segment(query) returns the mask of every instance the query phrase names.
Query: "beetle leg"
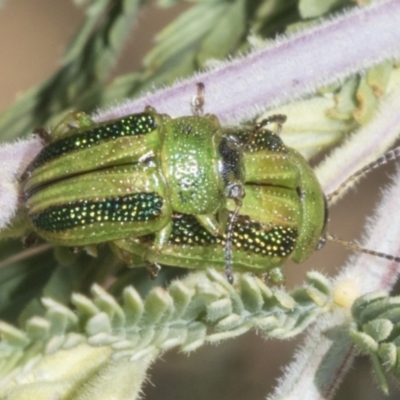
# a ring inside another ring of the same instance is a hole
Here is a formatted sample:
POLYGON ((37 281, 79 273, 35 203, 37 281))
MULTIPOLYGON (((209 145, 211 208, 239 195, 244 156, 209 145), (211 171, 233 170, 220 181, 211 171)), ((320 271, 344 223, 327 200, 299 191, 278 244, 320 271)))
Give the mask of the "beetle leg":
POLYGON ((154 262, 147 261, 146 260, 145 265, 146 268, 149 273, 150 279, 153 280, 157 278, 160 271, 161 271, 161 267, 158 263, 154 262))
POLYGON ((197 215, 195 216, 197 220, 208 232, 214 236, 219 236, 223 235, 224 231, 222 224, 218 222, 215 216, 211 214, 207 214, 205 215, 197 215))
POLYGON ((154 250, 157 252, 161 251, 164 246, 168 243, 169 238, 171 234, 173 225, 170 221, 167 225, 157 232, 156 231, 154 242, 154 250))
POLYGON ((22 241, 24 248, 28 248, 31 247, 36 244, 38 240, 38 235, 34 232, 32 232, 27 235, 28 236, 23 237, 22 241))
POLYGON ((94 258, 97 258, 98 254, 98 249, 96 245, 87 245, 83 247, 84 251, 90 256, 94 258))
POLYGON ((285 123, 287 118, 286 115, 280 114, 276 114, 268 117, 260 121, 260 122, 256 124, 255 129, 259 130, 268 125, 272 123, 276 123, 277 125, 277 129, 274 133, 278 135, 281 133, 283 123, 285 123))
POLYGON ((146 105, 144 109, 145 112, 150 113, 155 113, 157 112, 155 108, 149 105, 146 105))
POLYGON ((156 279, 162 267, 156 262, 152 260, 147 260, 148 252, 147 247, 142 245, 134 240, 128 239, 121 240, 110 243, 110 246, 113 252, 122 262, 130 267, 141 267, 145 266, 149 273, 150 279, 156 279))
POLYGON ((33 134, 38 136, 44 144, 48 144, 51 140, 51 136, 49 132, 45 129, 41 127, 38 127, 34 129, 33 134))
POLYGON ((98 249, 96 245, 85 245, 87 246, 79 247, 80 246, 69 247, 69 248, 73 255, 74 254, 79 254, 82 250, 86 252, 85 253, 94 258, 97 258, 98 254, 98 249))
POLYGON ((280 266, 272 268, 269 272, 268 272, 262 275, 264 281, 270 281, 275 285, 283 285, 285 282, 285 275, 281 267, 280 266))
POLYGON ((143 246, 137 243, 133 240, 125 239, 115 241, 113 242, 109 242, 109 245, 112 251, 117 257, 123 263, 129 267, 142 267, 144 264, 144 257, 143 246))
POLYGON ((51 133, 51 140, 54 141, 66 136, 71 129, 76 128, 81 128, 90 127, 96 123, 91 119, 89 115, 83 112, 71 112, 64 117, 59 124, 55 127, 51 133))
POLYGON ((151 279, 155 279, 161 267, 152 259, 155 257, 161 252, 163 247, 167 244, 172 230, 172 222, 166 225, 166 226, 156 233, 152 242, 151 251, 148 246, 141 244, 140 242, 140 238, 132 239, 124 239, 115 241, 110 243, 111 249, 121 261, 131 267, 144 265, 149 271, 151 279), (142 262, 137 262, 139 258, 142 262))

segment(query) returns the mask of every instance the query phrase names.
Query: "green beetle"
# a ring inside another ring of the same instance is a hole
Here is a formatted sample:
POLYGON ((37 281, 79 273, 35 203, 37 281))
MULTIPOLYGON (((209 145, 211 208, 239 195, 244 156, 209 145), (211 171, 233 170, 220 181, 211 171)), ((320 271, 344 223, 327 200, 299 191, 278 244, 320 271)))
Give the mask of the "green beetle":
POLYGON ((194 268, 226 268, 228 277, 231 281, 231 267, 238 271, 271 272, 275 281, 282 281, 280 266, 288 259, 300 263, 309 257, 322 241, 327 218, 326 201, 320 186, 311 168, 300 154, 284 145, 279 136, 265 127, 270 122, 283 123, 283 116, 275 116, 251 128, 221 127, 216 116, 210 114, 171 118, 147 106, 145 112, 102 123, 95 123, 83 113, 72 114, 62 121, 48 137, 48 143, 27 168, 20 179, 26 211, 32 230, 51 243, 72 247, 89 246, 107 242, 124 262, 139 258, 148 263, 194 268))

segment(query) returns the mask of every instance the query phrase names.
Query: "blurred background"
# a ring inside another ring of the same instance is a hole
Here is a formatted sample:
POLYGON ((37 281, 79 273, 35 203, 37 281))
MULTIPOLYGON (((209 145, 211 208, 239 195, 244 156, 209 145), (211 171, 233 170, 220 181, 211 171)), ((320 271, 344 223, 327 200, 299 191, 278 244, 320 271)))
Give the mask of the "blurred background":
MULTIPOLYGON (((265 340, 255 333, 250 333, 236 339, 225 342, 218 346, 205 346, 189 356, 172 351, 166 354, 152 367, 149 379, 144 389, 144 399, 155 400, 168 398, 181 399, 243 399, 252 400, 265 398, 281 375, 283 366, 290 361, 301 338, 285 342, 265 340)), ((0 11, 0 112, 6 109, 22 93, 39 83, 57 70, 65 46, 83 20, 83 11, 71 1, 37 0, 4 1, 0 11)), ((330 211, 329 231, 349 240, 357 240, 361 235, 366 216, 371 214, 382 187, 390 180, 389 176, 394 166, 389 166, 373 173, 359 185, 330 211)), ((167 9, 159 9, 153 5, 145 6, 117 65, 113 72, 113 76, 135 71, 140 67, 142 57, 151 46, 154 35, 178 14, 191 6, 187 3, 167 9)), ((372 400, 399 398, 400 391, 392 386, 390 397, 385 397, 377 390, 370 373, 369 359, 359 356, 335 398, 372 400)), ((287 286, 292 287, 304 280, 306 270, 315 269, 331 277, 343 263, 349 253, 338 245, 328 243, 324 249, 316 253, 303 265, 288 264, 286 269, 288 278, 287 286)), ((23 136, 29 132, 19 132, 23 136)))

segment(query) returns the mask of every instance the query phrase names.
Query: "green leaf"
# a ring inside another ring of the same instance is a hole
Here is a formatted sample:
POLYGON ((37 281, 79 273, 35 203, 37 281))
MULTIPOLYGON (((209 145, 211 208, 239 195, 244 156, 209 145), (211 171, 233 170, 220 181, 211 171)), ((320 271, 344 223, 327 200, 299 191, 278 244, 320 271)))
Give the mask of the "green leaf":
POLYGON ((225 57, 227 53, 234 52, 240 43, 241 39, 245 36, 247 23, 246 16, 246 0, 237 0, 234 2, 226 3, 224 9, 221 13, 217 23, 213 27, 201 43, 200 51, 197 55, 197 59, 200 65, 205 65, 207 61, 214 58, 221 59, 225 57))
POLYGON ((30 90, 10 106, 0 117, 0 137, 5 141, 28 133, 38 126, 47 125, 48 121, 60 118, 60 114, 64 114, 71 108, 90 111, 98 106, 103 90, 102 85, 115 63, 129 33, 133 21, 142 2, 141 0, 132 0, 130 7, 125 7, 125 0, 95 0, 89 5, 86 11, 86 17, 80 29, 67 47, 62 62, 61 68, 51 77, 36 87, 30 90))
POLYGON ((364 324, 362 328, 365 333, 373 338, 375 341, 380 342, 388 338, 391 333, 393 329, 393 324, 390 320, 381 318, 380 319, 376 319, 365 324, 364 324))
POLYGON ((326 0, 322 1, 318 0, 299 0, 299 11, 303 19, 304 18, 312 18, 320 16, 328 12, 333 9, 338 7, 346 3, 350 3, 346 0, 326 0))

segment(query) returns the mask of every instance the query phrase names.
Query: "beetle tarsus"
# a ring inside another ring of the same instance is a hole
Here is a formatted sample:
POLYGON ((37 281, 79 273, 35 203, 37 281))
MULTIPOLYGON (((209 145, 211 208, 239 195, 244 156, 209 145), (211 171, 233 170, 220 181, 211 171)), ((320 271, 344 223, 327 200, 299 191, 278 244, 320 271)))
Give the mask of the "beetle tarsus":
POLYGON ((158 263, 154 262, 146 262, 146 268, 149 273, 149 276, 151 280, 155 280, 158 276, 159 272, 161 271, 161 267, 158 263))
POLYGON ((37 127, 33 132, 33 134, 38 136, 42 141, 45 145, 46 144, 50 143, 51 139, 50 133, 45 129, 41 127, 37 127))
POLYGON ((234 279, 233 274, 231 268, 230 270, 226 270, 225 273, 227 280, 230 284, 233 284, 234 283, 234 279))

